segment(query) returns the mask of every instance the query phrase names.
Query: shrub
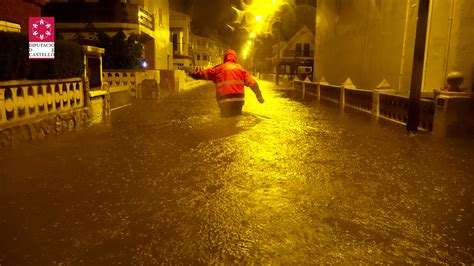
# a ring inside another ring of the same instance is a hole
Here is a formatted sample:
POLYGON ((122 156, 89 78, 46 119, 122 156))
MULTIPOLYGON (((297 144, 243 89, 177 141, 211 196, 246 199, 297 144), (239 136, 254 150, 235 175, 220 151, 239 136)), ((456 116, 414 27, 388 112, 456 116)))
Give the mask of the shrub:
POLYGON ((82 75, 84 69, 83 54, 82 48, 79 44, 61 39, 57 39, 55 43, 55 60, 30 60, 28 52, 29 50, 28 37, 18 33, 4 32, 0 32, 0 80, 42 79, 56 79, 78 77, 82 75))
POLYGON ((0 32, 0 80, 24 79, 29 71, 29 67, 25 59, 29 58, 28 57, 28 37, 18 33, 6 32, 0 32))
POLYGON ((122 30, 117 31, 112 37, 102 29, 96 28, 93 23, 86 23, 85 28, 87 33, 92 34, 92 38, 87 39, 81 34, 77 34, 75 37, 75 41, 84 45, 91 45, 103 48, 105 49, 105 53, 103 56, 103 69, 140 69, 140 62, 143 58, 142 55, 144 52, 144 44, 151 38, 144 34, 131 34, 127 36, 122 30))

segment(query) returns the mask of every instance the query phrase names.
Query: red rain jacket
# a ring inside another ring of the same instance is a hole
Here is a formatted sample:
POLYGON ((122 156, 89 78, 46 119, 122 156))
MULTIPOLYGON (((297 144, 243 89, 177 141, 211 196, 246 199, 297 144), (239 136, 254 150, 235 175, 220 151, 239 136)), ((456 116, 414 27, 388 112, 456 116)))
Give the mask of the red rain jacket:
POLYGON ((240 65, 236 63, 236 55, 234 51, 230 50, 225 53, 224 58, 224 63, 211 68, 199 71, 199 74, 202 79, 211 80, 215 83, 216 89, 216 98, 219 102, 238 101, 244 101, 244 86, 252 87, 256 82, 248 71, 246 70, 240 65))

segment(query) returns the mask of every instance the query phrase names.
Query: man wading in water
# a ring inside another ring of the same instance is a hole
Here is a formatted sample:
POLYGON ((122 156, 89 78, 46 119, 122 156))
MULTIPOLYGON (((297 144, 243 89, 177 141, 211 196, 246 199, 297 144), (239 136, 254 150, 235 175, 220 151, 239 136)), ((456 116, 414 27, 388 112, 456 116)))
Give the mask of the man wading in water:
POLYGON ((221 117, 228 117, 242 115, 242 108, 244 104, 244 86, 250 87, 255 94, 260 103, 265 103, 257 82, 253 78, 249 72, 240 65, 236 63, 237 59, 237 55, 235 51, 231 50, 227 50, 224 54, 224 63, 211 68, 192 73, 190 76, 196 79, 210 80, 214 82, 216 89, 216 99, 221 113, 221 117))

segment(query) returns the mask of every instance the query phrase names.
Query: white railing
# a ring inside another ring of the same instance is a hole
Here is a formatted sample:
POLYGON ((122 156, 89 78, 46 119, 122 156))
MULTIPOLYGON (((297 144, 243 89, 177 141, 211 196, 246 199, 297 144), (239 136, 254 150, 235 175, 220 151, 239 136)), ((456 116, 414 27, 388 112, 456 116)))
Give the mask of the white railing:
POLYGON ((103 70, 103 81, 107 83, 109 88, 110 97, 111 103, 111 109, 114 110, 131 104, 132 98, 135 98, 137 95, 137 72, 132 70, 103 70))
POLYGON ((12 81, 0 82, 0 126, 29 119, 67 111, 84 106, 84 96, 82 80, 79 78, 69 78, 71 79, 52 80, 12 81))
POLYGON ((111 87, 124 86, 128 86, 135 87, 136 83, 136 72, 134 71, 121 70, 113 71, 104 70, 103 73, 103 80, 108 83, 111 87))
MULTIPOLYGON (((310 82, 295 80, 293 83, 293 88, 298 91, 301 91, 303 96, 306 95, 315 96, 318 100, 322 99, 337 103, 343 108, 346 106, 359 110, 371 113, 377 116, 399 123, 406 124, 408 116, 408 110, 409 100, 407 96, 385 93, 379 89, 375 91, 346 88, 343 86, 331 85, 324 83, 310 82), (317 86, 314 88, 311 86, 317 86)), ((421 99, 420 104, 420 123, 419 128, 432 131, 433 127, 435 108, 435 102, 432 100, 421 99)))

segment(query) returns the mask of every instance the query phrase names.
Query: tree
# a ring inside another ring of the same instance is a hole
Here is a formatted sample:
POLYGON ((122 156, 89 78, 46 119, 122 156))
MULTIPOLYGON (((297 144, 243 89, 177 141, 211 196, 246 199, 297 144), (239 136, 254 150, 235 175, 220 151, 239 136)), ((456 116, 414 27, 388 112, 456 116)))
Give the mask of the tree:
POLYGON ((131 34, 127 37, 122 30, 118 31, 114 36, 110 37, 105 31, 98 29, 91 23, 87 23, 85 28, 95 36, 92 39, 92 43, 88 43, 105 49, 105 53, 103 57, 103 65, 104 69, 136 69, 140 67, 140 61, 143 59, 144 47, 145 42, 150 38, 143 34, 131 34))

